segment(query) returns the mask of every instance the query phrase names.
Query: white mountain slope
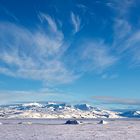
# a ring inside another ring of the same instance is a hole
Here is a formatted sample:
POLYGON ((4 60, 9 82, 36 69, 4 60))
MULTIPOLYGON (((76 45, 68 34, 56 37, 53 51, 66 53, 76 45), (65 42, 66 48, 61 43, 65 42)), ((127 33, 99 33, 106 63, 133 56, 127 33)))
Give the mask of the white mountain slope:
POLYGON ((128 111, 121 113, 120 116, 131 118, 140 118, 140 111, 128 111))
POLYGON ((64 103, 57 103, 50 102, 46 103, 30 103, 5 106, 1 106, 0 109, 0 117, 3 118, 121 118, 121 117, 118 112, 116 112, 105 110, 98 109, 86 104, 80 104, 72 106, 73 105, 68 105, 64 103))

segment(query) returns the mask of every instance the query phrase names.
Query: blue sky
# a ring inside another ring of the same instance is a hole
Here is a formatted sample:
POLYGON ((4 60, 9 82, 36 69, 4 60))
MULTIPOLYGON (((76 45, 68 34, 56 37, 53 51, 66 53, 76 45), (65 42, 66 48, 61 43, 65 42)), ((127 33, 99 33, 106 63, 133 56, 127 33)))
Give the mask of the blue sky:
POLYGON ((18 102, 41 101, 62 101, 72 103, 77 103, 84 102, 109 107, 114 106, 133 107, 139 107, 140 101, 140 27, 139 9, 140 3, 138 0, 124 0, 123 2, 116 0, 41 0, 43 1, 35 0, 11 0, 1 0, 0 3, 0 103, 2 104, 18 102))

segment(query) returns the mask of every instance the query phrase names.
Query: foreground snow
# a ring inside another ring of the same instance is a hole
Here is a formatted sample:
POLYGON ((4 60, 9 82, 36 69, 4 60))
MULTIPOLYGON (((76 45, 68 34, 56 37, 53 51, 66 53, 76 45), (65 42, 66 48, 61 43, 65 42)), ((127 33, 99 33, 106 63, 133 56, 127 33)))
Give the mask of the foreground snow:
POLYGON ((82 124, 74 125, 67 125, 65 124, 66 120, 44 120, 26 119, 22 119, 16 120, 18 119, 11 120, 7 119, 5 120, 0 120, 1 123, 0 128, 0 140, 57 140, 107 140, 139 140, 140 138, 140 121, 138 120, 111 120, 107 120, 108 124, 97 124, 101 121, 99 120, 79 120, 83 122, 82 124))

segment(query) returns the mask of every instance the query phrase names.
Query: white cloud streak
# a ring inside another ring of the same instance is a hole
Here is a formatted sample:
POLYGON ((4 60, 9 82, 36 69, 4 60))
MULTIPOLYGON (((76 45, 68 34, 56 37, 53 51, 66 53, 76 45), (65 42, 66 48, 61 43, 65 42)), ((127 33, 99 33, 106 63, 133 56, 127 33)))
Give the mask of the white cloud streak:
MULTIPOLYGON (((59 29, 55 20, 48 15, 41 13, 39 15, 40 20, 44 24, 48 23, 47 29, 41 26, 33 30, 30 30, 22 26, 17 25, 9 22, 0 22, 0 47, 1 45, 0 52, 1 50, 0 57, 0 73, 1 73, 15 77, 19 77, 44 81, 46 83, 51 83, 56 84, 67 83, 71 82, 80 77, 81 74, 76 74, 75 68, 68 68, 70 64, 66 64, 63 59, 65 59, 64 55, 65 51, 69 48, 68 44, 65 42, 65 38, 63 32, 59 29)), ((98 69, 103 70, 109 67, 115 63, 116 59, 115 57, 111 55, 108 48, 103 42, 99 41, 98 43, 94 41, 87 42, 84 44, 80 44, 81 48, 86 48, 77 50, 80 51, 79 56, 74 56, 74 58, 82 60, 82 72, 84 66, 84 72, 92 71, 96 69, 98 72, 98 69)), ((79 31, 81 22, 79 17, 73 13, 71 13, 71 16, 74 27, 75 33, 79 31)), ((81 69, 81 64, 77 63, 78 68, 76 69, 81 69)), ((76 60, 71 60, 74 61, 76 60)), ((69 62, 72 63, 74 62, 69 62)))
POLYGON ((40 12, 39 17, 42 23, 44 20, 47 21, 48 25, 50 26, 52 31, 57 32, 58 30, 58 28, 54 19, 48 15, 43 13, 41 13, 40 12))
MULTIPOLYGON (((37 80, 41 80, 49 82, 61 83, 65 83, 73 81, 75 78, 72 71, 69 71, 65 66, 65 65, 61 59, 61 50, 63 46, 64 41, 63 37, 63 33, 57 30, 56 29, 54 34, 49 34, 44 31, 37 29, 35 31, 31 31, 26 28, 10 23, 0 23, 0 47, 1 45, 0 61, 4 64, 0 66, 0 72, 11 76, 36 79, 37 80)), ((54 28, 51 24, 49 28, 54 28)))
POLYGON ((121 98, 110 96, 93 96, 92 98, 95 100, 105 104, 114 104, 129 105, 140 105, 140 99, 135 99, 125 98, 121 98))
POLYGON ((81 22, 80 17, 72 12, 71 13, 71 19, 74 29, 74 34, 80 31, 81 22))
POLYGON ((103 78, 101 79, 105 79, 112 80, 118 78, 118 75, 116 74, 112 74, 104 73, 101 77, 103 78))
MULTIPOLYGON (((75 68, 71 68, 71 69, 66 66, 70 65, 64 62, 65 56, 64 58, 65 52, 70 47, 66 43, 64 34, 57 24, 56 19, 55 19, 48 15, 43 13, 39 13, 39 18, 42 24, 48 24, 47 28, 43 26, 43 29, 41 26, 33 30, 30 30, 22 26, 17 25, 9 22, 0 22, 0 47, 1 45, 0 52, 1 50, 0 57, 0 61, 2 65, 0 65, 0 73, 16 77, 28 78, 45 81, 52 83, 67 83, 72 81, 78 78, 77 73, 75 76, 75 68)), ((133 59, 137 64, 140 63, 139 51, 138 50, 140 34, 138 30, 134 32, 130 24, 124 19, 119 17, 114 20, 114 40, 112 46, 107 44, 100 39, 96 40, 86 40, 86 42, 78 44, 81 47, 76 47, 76 52, 79 52, 70 60, 78 64, 76 64, 78 71, 85 71, 83 72, 96 71, 101 72, 109 68, 113 65, 118 61, 119 57, 112 54, 112 49, 117 52, 116 49, 118 49, 120 54, 129 49, 133 55, 133 59)), ((71 22, 73 26, 74 30, 74 34, 80 31, 81 27, 81 20, 79 16, 71 12, 71 22)))
POLYGON ((19 19, 10 11, 5 7, 1 5, 0 6, 0 12, 5 14, 5 15, 11 19, 12 19, 17 22, 19 22, 19 19))
POLYGON ((106 3, 107 6, 111 8, 116 12, 117 16, 122 17, 127 17, 130 11, 131 7, 133 7, 135 5, 136 1, 137 0, 125 0, 122 2, 121 2, 117 0, 108 0, 110 1, 106 3))
POLYGON ((86 41, 89 43, 84 44, 84 46, 82 52, 82 58, 85 62, 86 60, 86 68, 92 71, 92 70, 101 71, 102 71, 116 63, 117 59, 116 57, 112 55, 109 49, 109 45, 108 47, 103 41, 86 41))
POLYGON ((129 55, 129 58, 128 58, 131 65, 135 66, 139 66, 140 64, 140 56, 139 58, 140 54, 139 48, 140 42, 140 30, 136 29, 133 27, 132 26, 129 22, 124 19, 115 19, 114 30, 114 40, 113 45, 115 49, 116 47, 117 52, 122 56, 120 57, 124 57, 125 55, 129 55))

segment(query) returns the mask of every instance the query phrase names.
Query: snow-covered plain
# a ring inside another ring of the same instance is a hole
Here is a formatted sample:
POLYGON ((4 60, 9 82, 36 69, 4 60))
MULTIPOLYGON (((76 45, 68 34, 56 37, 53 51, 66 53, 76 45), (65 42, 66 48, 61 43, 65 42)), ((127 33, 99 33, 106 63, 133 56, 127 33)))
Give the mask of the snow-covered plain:
POLYGON ((0 129, 0 140, 140 140, 140 120, 136 119, 114 119, 116 120, 107 119, 108 124, 98 124, 100 120, 101 119, 93 119, 89 120, 83 119, 85 120, 78 120, 83 122, 83 124, 73 125, 68 125, 64 124, 66 121, 66 119, 56 119, 52 120, 48 119, 1 119, 0 122, 1 122, 0 129))
POLYGON ((94 107, 90 105, 86 104, 68 105, 64 103, 58 103, 48 102, 46 103, 30 103, 22 104, 8 105, 0 106, 0 140, 140 140, 140 111, 138 110, 133 111, 119 112, 107 110, 102 109, 94 107), (67 121, 70 119, 78 121, 67 121), (73 125, 70 123, 74 123, 73 125))

